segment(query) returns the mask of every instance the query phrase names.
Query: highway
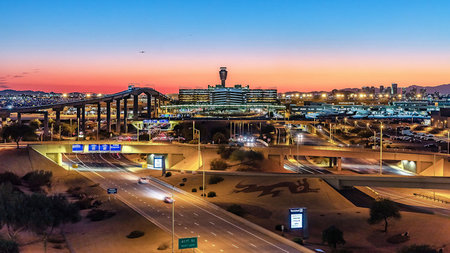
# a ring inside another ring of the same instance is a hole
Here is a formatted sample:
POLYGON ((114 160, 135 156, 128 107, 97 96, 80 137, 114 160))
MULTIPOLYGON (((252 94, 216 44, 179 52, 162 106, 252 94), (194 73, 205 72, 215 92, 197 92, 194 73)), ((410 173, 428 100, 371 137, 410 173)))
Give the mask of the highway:
MULTIPOLYGON (((80 173, 95 182, 99 183, 102 188, 118 188, 117 197, 126 204, 148 220, 152 222, 162 229, 170 233, 172 225, 172 205, 163 202, 164 197, 173 195, 175 200, 175 239, 185 237, 198 237, 199 243, 199 248, 197 252, 301 252, 296 248, 286 245, 281 241, 272 238, 234 219, 211 207, 203 200, 186 193, 175 191, 171 188, 151 180, 148 184, 138 184, 138 177, 127 170, 137 166, 128 160, 117 154, 66 154, 63 159, 66 166, 75 163, 79 164, 80 173)), ((305 252, 313 252, 306 249, 305 252)), ((177 241, 174 246, 177 248, 177 241)))

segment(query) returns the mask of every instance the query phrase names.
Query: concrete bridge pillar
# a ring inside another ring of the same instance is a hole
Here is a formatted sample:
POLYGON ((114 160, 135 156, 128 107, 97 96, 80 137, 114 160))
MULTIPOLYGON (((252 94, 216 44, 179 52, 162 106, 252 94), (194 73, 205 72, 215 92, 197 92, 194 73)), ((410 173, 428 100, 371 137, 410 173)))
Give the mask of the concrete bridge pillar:
POLYGON ((55 110, 56 118, 56 125, 58 125, 59 127, 60 123, 60 118, 61 110, 59 109, 52 109, 55 110))
POLYGON ((157 97, 155 97, 154 100, 153 115, 154 118, 157 118, 158 117, 157 112, 158 114, 157 101, 157 97))
POLYGON ((128 97, 126 97, 123 99, 124 103, 124 120, 123 118, 125 133, 129 132, 128 131, 128 126, 127 122, 128 114, 127 116, 128 112, 128 97))
POLYGON ((337 159, 337 171, 342 171, 342 159, 343 158, 339 157, 337 159))
POLYGON ((21 114, 19 111, 17 114, 17 122, 19 125, 22 124, 21 118, 21 114))
POLYGON ((112 132, 111 131, 111 102, 113 101, 106 101, 106 128, 108 133, 112 132))
POLYGON ((138 108, 139 110, 138 105, 139 107, 138 102, 139 102, 138 99, 139 95, 134 95, 133 98, 133 119, 136 120, 138 119, 138 108))
POLYGON ((44 135, 48 136, 49 134, 48 118, 48 112, 47 111, 43 112, 44 114, 44 123, 43 121, 44 129, 44 135))
POLYGON ((116 102, 116 131, 119 135, 121 131, 121 123, 120 116, 121 112, 120 99, 117 99, 116 102))
POLYGON ((152 103, 152 97, 150 93, 146 93, 147 99, 147 117, 150 118, 152 117, 152 106, 151 101, 152 103))
POLYGON ((98 135, 101 127, 101 106, 100 102, 98 103, 97 104, 97 129, 98 135))
POLYGON ((85 126, 86 120, 86 112, 85 108, 86 106, 84 103, 81 107, 81 124, 80 122, 82 133, 83 131, 83 135, 85 138, 86 134, 86 130, 85 126))

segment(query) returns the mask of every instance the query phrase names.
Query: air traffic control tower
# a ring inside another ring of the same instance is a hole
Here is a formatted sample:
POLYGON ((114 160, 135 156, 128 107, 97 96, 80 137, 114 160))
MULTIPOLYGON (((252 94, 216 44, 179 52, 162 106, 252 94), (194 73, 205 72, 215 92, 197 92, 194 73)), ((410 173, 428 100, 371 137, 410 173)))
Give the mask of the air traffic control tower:
POLYGON ((220 67, 220 69, 219 73, 221 82, 221 86, 225 87, 225 83, 227 76, 227 68, 225 67, 220 67))

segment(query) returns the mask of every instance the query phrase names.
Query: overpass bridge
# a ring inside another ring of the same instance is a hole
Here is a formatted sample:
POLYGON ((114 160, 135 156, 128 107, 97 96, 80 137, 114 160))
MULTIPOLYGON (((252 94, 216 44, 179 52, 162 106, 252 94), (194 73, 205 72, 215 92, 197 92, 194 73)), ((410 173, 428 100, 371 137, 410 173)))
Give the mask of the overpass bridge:
POLYGON ((106 129, 108 133, 112 131, 111 127, 112 123, 111 114, 111 104, 115 104, 116 118, 115 122, 116 132, 121 133, 121 121, 123 121, 123 126, 125 126, 125 132, 127 132, 127 128, 129 117, 128 112, 129 108, 128 101, 131 97, 133 98, 132 113, 133 111, 132 119, 137 120, 139 116, 139 102, 138 98, 140 94, 145 94, 147 98, 146 105, 147 108, 146 113, 146 118, 157 118, 161 107, 161 102, 170 101, 170 98, 152 88, 145 88, 136 87, 117 93, 94 98, 45 105, 29 107, 23 107, 8 109, 0 109, 0 116, 3 121, 12 114, 16 113, 17 123, 21 123, 22 114, 43 114, 43 118, 44 134, 48 135, 49 131, 48 121, 49 111, 55 112, 56 116, 56 123, 59 124, 61 119, 61 112, 67 107, 72 107, 77 109, 77 120, 79 123, 79 129, 84 133, 86 129, 86 105, 97 105, 97 130, 101 129, 101 114, 102 104, 104 104, 106 108, 106 129), (121 120, 121 112, 123 109, 123 116, 121 120))
MULTIPOLYGON (((67 153, 114 152, 109 150, 104 151, 100 150, 91 151, 88 146, 91 144, 100 145, 104 144, 109 145, 115 144, 120 146, 119 151, 113 151, 129 154, 153 154, 163 157, 166 168, 186 170, 198 170, 198 145, 194 144, 134 142, 89 141, 73 142, 64 142, 49 142, 30 144, 32 148, 60 164, 62 160, 62 154, 67 153), (82 145, 81 150, 74 150, 74 145, 82 145)), ((302 146, 297 149, 296 147, 276 146, 272 147, 250 148, 253 150, 262 152, 265 158, 269 160, 275 166, 283 167, 285 158, 293 155, 319 157, 325 157, 336 158, 338 168, 343 158, 379 159, 379 152, 375 150, 350 148, 345 148, 326 146, 302 146)), ((417 165, 417 174, 424 176, 442 176, 446 177, 450 176, 450 168, 449 155, 436 153, 426 152, 388 151, 383 153, 383 160, 403 160, 414 161, 417 165)), ((210 157, 206 158, 205 154, 215 154, 219 146, 208 144, 206 145, 201 145, 201 155, 200 163, 205 165, 206 169, 209 165, 210 157)))
MULTIPOLYGON (((277 161, 281 167, 285 159, 292 156, 330 157, 333 165, 336 166, 338 171, 340 171, 342 158, 349 158, 380 160, 380 151, 371 149, 345 147, 327 146, 294 146, 272 146, 265 148, 254 147, 253 150, 262 152, 267 158, 277 161)), ((394 161, 399 161, 403 160, 415 162, 417 175, 418 174, 429 176, 435 175, 450 176, 450 155, 446 154, 420 151, 398 150, 387 149, 382 151, 382 157, 383 161, 387 160, 394 161)))

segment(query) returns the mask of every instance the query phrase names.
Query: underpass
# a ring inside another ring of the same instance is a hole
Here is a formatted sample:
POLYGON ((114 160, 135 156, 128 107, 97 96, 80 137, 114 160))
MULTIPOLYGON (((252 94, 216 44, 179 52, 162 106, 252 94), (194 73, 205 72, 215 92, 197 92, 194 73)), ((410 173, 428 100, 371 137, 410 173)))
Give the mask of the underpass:
POLYGON ((223 213, 224 211, 213 207, 205 201, 175 188, 175 189, 151 180, 148 184, 138 184, 138 177, 128 170, 136 168, 136 164, 117 154, 112 153, 96 154, 63 154, 63 166, 70 166, 75 163, 79 165, 78 169, 81 175, 85 176, 95 182, 99 183, 101 187, 106 188, 114 187, 118 189, 117 197, 144 217, 166 231, 171 233, 172 219, 172 205, 163 202, 164 197, 173 195, 175 200, 175 234, 176 238, 187 237, 198 237, 200 252, 313 252, 305 248, 296 245, 291 242, 287 243, 284 238, 278 238, 278 236, 269 236, 260 230, 231 218, 223 213))

